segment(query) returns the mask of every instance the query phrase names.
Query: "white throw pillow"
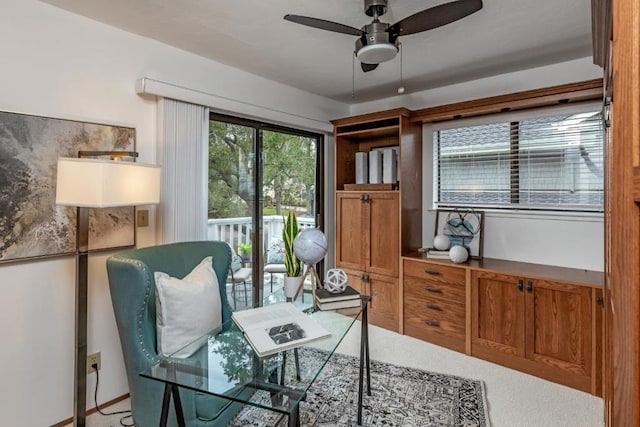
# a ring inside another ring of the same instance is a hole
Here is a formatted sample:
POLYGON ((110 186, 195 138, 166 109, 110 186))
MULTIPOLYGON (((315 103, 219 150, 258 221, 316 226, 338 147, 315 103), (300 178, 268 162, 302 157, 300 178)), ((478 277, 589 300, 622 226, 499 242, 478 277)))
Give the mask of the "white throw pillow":
POLYGON ((158 353, 167 357, 209 331, 221 325, 221 301, 218 280, 212 265, 212 256, 203 259, 201 263, 182 279, 174 278, 163 272, 155 272, 156 290, 156 309, 157 349, 158 353))

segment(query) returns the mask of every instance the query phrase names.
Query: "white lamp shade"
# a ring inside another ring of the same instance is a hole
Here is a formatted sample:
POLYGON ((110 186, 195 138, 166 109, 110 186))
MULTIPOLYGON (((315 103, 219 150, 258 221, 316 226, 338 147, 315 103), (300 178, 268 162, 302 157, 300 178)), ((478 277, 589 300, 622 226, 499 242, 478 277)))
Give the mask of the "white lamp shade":
POLYGON ((123 161, 77 158, 59 158, 57 168, 56 205, 83 207, 94 207, 98 208, 155 204, 159 203, 160 195, 161 170, 159 166, 123 161))

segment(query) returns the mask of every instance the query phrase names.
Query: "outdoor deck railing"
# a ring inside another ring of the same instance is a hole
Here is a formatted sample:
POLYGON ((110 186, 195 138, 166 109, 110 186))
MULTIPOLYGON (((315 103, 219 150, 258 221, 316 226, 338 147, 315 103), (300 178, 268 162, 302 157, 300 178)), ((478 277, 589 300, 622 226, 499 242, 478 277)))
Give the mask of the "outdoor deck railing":
MULTIPOLYGON (((251 243, 251 236, 252 226, 251 217, 238 217, 234 218, 208 219, 207 236, 209 240, 217 240, 229 242, 237 251, 239 243, 251 243)), ((263 216, 263 229, 265 234, 263 240, 266 250, 272 238, 282 238, 283 219, 280 215, 263 216)), ((311 228, 315 228, 315 221, 313 217, 306 217, 298 216, 297 220, 300 229, 311 228)))

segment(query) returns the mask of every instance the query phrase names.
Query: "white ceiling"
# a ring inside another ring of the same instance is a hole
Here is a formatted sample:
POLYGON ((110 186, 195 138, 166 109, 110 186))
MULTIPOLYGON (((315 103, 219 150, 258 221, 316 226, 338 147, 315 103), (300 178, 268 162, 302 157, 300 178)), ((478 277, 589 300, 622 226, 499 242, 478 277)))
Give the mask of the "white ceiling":
MULTIPOLYGON (((348 103, 352 102, 352 62, 355 37, 316 29, 285 21, 282 17, 287 13, 310 16, 333 21, 359 28, 372 20, 363 13, 363 0, 48 0, 42 1, 130 32, 142 35, 240 69, 314 93, 348 103)), ((408 93, 498 74, 584 57, 591 56, 590 0, 484 0, 484 7, 479 12, 446 26, 425 32, 402 37, 404 85, 408 93)), ((355 74, 355 102, 395 96, 400 80, 400 54, 393 60, 382 64, 374 71, 364 74, 356 61, 355 74)), ((442 0, 389 0, 389 11, 380 19, 385 22, 394 23, 420 10, 447 2, 442 0)))

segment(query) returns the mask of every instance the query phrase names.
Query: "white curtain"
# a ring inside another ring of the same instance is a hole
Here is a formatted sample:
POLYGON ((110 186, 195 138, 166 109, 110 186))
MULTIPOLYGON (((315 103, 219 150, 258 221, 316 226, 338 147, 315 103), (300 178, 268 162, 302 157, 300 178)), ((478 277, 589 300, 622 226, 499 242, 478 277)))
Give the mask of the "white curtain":
POLYGON ((198 240, 205 240, 207 236, 207 212, 208 198, 207 194, 208 172, 208 132, 209 112, 208 108, 165 98, 158 98, 158 157, 162 166, 162 180, 161 201, 158 211, 158 242, 165 243, 198 240))

